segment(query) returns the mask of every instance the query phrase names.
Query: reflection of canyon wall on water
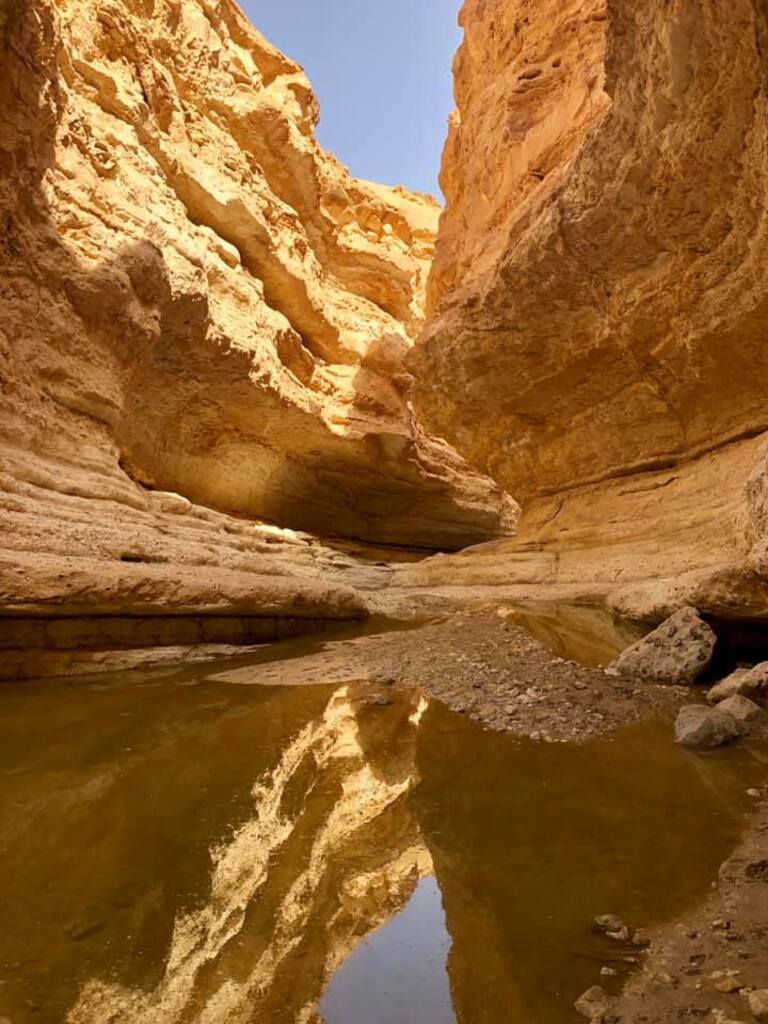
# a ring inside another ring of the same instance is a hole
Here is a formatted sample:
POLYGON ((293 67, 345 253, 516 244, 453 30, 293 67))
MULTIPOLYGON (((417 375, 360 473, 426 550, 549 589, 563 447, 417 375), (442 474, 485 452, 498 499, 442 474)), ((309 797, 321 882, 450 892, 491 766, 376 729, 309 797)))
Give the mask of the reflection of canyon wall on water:
MULTIPOLYGON (((608 908, 641 927, 676 913, 702 897, 742 828, 747 788, 761 769, 748 753, 703 761, 679 753, 662 723, 648 723, 621 736, 577 746, 528 743, 493 732, 419 696, 390 689, 387 703, 369 704, 369 687, 228 685, 190 670, 163 677, 0 687, 0 846, 3 851, 3 899, 0 903, 0 963, 16 965, 0 987, 0 1014, 17 1024, 136 1024, 313 1023, 333 975, 371 932, 400 913, 426 874, 438 880, 451 946, 447 967, 458 1024, 535 1024, 568 1024, 574 998, 597 980, 596 971, 616 947, 595 947, 589 926, 597 910, 608 908)), ((435 954, 418 919, 410 946, 415 974, 435 954)), ((400 980, 381 933, 380 959, 366 961, 381 972, 379 991, 400 980)), ((449 941, 440 936, 439 971, 449 941)))
POLYGON ((329 977, 365 935, 396 913, 409 898, 417 882, 432 867, 405 799, 415 782, 415 735, 423 709, 419 700, 401 702, 383 748, 376 749, 376 725, 368 738, 363 713, 343 687, 331 696, 321 715, 309 722, 283 747, 278 763, 260 777, 252 791, 254 814, 212 851, 211 889, 203 905, 178 914, 160 981, 151 992, 127 988, 96 978, 86 984, 66 1019, 72 1024, 93 1024, 130 1019, 134 1024, 198 1020, 210 1023, 261 1020, 294 1024, 314 1020, 315 1006, 329 977))
POLYGON ((740 765, 682 757, 669 741, 664 724, 652 722, 624 731, 623 735, 576 746, 522 742, 462 720, 435 702, 425 712, 418 734, 416 764, 420 782, 411 802, 441 893, 452 945, 447 964, 457 1024, 572 1024, 574 999, 600 980, 599 967, 617 956, 616 945, 593 935, 590 927, 598 908, 609 908, 640 927, 671 919, 705 896, 721 862, 736 842, 743 825, 744 771, 750 772, 748 755, 740 765), (675 820, 676 829, 664 829, 668 820, 675 820))
POLYGON ((447 199, 430 286, 430 320, 409 362, 418 377, 416 406, 425 421, 524 504, 518 539, 488 551, 431 564, 418 582, 474 585, 605 598, 633 612, 656 614, 685 601, 724 615, 766 615, 768 608, 766 541, 766 430, 768 426, 768 292, 764 270, 768 257, 768 120, 765 4, 747 0, 466 0, 462 15, 466 38, 455 64, 457 105, 444 155, 442 182, 447 199))

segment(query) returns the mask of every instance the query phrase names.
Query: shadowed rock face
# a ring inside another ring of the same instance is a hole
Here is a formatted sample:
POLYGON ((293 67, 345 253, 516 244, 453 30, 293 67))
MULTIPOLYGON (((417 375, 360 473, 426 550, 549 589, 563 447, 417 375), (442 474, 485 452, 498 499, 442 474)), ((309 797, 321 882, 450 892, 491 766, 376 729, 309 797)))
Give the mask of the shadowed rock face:
MULTIPOLYGON (((317 105, 301 68, 271 47, 232 3, 123 0, 102 4, 9 0, 0 25, 0 278, 3 314, 0 323, 0 513, 2 520, 0 607, 109 604, 112 612, 160 607, 206 609, 230 592, 249 594, 253 612, 264 577, 320 575, 315 551, 295 565, 295 538, 271 537, 228 514, 269 519, 285 527, 430 548, 454 547, 509 531, 515 507, 489 480, 470 470, 445 443, 425 435, 414 420, 407 399, 403 358, 422 322, 424 293, 439 208, 431 198, 355 180, 314 141, 317 105), (263 551, 290 555, 281 571, 263 551)), ((349 615, 349 594, 315 593, 308 579, 306 614, 349 615)))
POLYGON ((725 614, 765 614, 765 457, 768 296, 764 271, 767 255, 766 4, 745 0, 736 3, 525 0, 466 0, 462 17, 467 37, 455 64, 458 107, 445 152, 442 181, 447 198, 430 286, 431 319, 410 361, 419 378, 415 405, 430 426, 524 503, 518 544, 502 545, 507 584, 529 582, 608 593, 624 609, 654 614, 690 599, 725 614))

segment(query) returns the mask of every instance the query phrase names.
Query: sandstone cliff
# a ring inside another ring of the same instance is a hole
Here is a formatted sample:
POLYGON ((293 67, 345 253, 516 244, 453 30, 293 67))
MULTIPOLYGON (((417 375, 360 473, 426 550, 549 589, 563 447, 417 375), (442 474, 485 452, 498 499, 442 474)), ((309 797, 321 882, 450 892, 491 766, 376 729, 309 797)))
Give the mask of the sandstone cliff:
POLYGON ((433 583, 460 580, 469 587, 486 581, 520 594, 544 584, 551 593, 604 597, 628 611, 651 615, 688 600, 721 615, 768 615, 765 497, 768 359, 765 343, 768 297, 764 270, 768 256, 768 139, 766 115, 766 5, 756 0, 648 0, 467 0, 461 15, 467 36, 455 64, 457 105, 444 158, 442 182, 447 198, 430 290, 431 319, 410 364, 419 377, 416 405, 426 422, 524 504, 518 541, 425 567, 433 583))
POLYGON ((313 544, 251 523, 254 517, 317 533, 423 547, 457 547, 509 531, 514 506, 489 480, 471 471, 445 443, 425 435, 410 413, 403 359, 420 324, 439 208, 431 198, 355 180, 314 141, 317 104, 302 70, 258 34, 231 0, 108 0, 95 6, 82 0, 8 0, 2 5, 0 73, 0 517, 0 609, 17 615, 205 613, 350 617, 364 613, 363 601, 332 579, 339 560, 313 544))

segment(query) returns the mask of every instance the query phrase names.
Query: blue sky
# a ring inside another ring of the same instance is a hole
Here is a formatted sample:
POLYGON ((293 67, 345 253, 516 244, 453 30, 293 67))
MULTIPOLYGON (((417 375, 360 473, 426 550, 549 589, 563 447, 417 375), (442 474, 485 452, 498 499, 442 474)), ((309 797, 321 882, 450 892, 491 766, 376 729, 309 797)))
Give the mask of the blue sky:
POLYGON ((339 157, 356 176, 393 185, 398 184, 439 195, 437 177, 448 115, 452 107, 451 59, 462 38, 456 21, 462 0, 240 0, 243 8, 259 30, 285 53, 305 67, 321 105, 322 116, 318 134, 321 144, 339 157))

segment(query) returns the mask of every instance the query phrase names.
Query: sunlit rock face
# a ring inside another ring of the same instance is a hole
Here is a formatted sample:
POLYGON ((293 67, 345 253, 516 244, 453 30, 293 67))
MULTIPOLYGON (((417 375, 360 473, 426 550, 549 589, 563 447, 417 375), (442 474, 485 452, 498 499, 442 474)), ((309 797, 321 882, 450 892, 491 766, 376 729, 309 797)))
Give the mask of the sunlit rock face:
POLYGON ((442 180, 447 199, 430 286, 431 319, 410 364, 420 378, 415 403, 431 429, 448 439, 525 505, 517 545, 503 545, 495 564, 507 581, 610 593, 621 606, 653 614, 689 598, 722 613, 766 612, 764 504, 768 301, 764 270, 768 258, 765 5, 746 0, 731 3, 526 0, 466 0, 462 16, 467 37, 455 64, 457 105, 445 153, 442 180))
MULTIPOLYGON (((10 0, 0 21, 0 237, 2 304, 0 344, 3 576, 1 603, 20 597, 30 606, 58 600, 60 578, 68 597, 93 607, 131 584, 157 604, 203 607, 207 602, 196 583, 170 580, 175 567, 199 567, 218 595, 239 585, 222 571, 273 574, 273 564, 259 560, 263 537, 203 510, 263 518, 300 530, 427 547, 454 547, 509 531, 513 506, 489 480, 468 469, 447 445, 421 432, 408 406, 403 359, 420 324, 439 208, 431 198, 354 180, 313 138, 318 108, 303 71, 260 36, 230 0, 84 3, 10 0)), ((308 597, 315 611, 335 601, 308 597)))

